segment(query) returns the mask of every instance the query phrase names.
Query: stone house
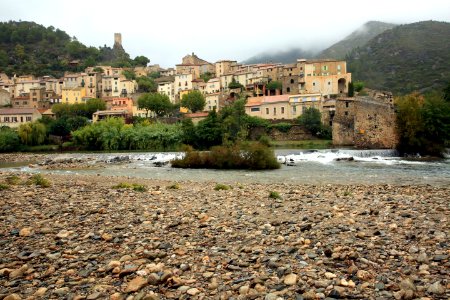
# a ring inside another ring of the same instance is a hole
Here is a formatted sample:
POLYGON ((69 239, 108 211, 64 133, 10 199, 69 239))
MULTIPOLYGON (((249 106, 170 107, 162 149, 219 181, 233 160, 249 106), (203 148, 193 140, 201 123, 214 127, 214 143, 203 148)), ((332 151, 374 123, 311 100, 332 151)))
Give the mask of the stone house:
POLYGON ((77 87, 73 88, 63 88, 62 91, 61 103, 72 104, 78 103, 82 103, 85 101, 82 99, 86 99, 86 89, 82 87, 77 87))
POLYGON ((172 103, 175 103, 175 77, 173 76, 164 76, 166 77, 162 77, 155 79, 155 81, 158 85, 158 92, 161 94, 167 95, 172 103))
POLYGON ((7 126, 11 128, 18 128, 22 124, 33 122, 41 118, 41 113, 35 108, 2 108, 0 111, 0 126, 7 126))
POLYGON ((283 65, 282 76, 282 93, 285 94, 298 94, 299 92, 299 69, 297 68, 297 64, 288 64, 284 66, 283 65))
POLYGON ((272 96, 252 97, 248 98, 245 106, 245 110, 248 115, 260 117, 266 119, 274 120, 285 119, 290 119, 289 106, 289 95, 278 95, 276 96, 272 96))
POLYGON ((332 124, 333 136, 333 144, 337 146, 348 145, 354 146, 358 148, 373 148, 392 149, 396 147, 399 139, 396 126, 396 116, 391 93, 371 91, 368 96, 357 96, 353 98, 338 98, 336 101, 336 109, 332 124))

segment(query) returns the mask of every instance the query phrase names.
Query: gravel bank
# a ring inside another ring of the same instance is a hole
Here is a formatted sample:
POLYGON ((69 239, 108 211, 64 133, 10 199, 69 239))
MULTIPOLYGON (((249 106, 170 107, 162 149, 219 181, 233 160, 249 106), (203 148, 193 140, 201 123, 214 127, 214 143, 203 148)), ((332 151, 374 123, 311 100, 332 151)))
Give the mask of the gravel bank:
MULTIPOLYGON (((234 184, 230 190, 215 190, 216 183, 178 182, 178 188, 167 189, 175 182, 113 177, 46 175, 52 186, 45 188, 33 185, 12 185, 0 191, 0 299, 219 299, 404 299, 447 299, 450 295, 449 205, 450 189, 426 186, 401 186, 379 185, 370 186, 257 184, 234 184), (146 192, 111 188, 119 182, 142 184, 148 188, 146 192), (270 191, 278 191, 283 199, 268 198, 270 191)), ((13 174, 0 171, 0 183, 13 174)), ((32 175, 18 173, 22 183, 32 175)))

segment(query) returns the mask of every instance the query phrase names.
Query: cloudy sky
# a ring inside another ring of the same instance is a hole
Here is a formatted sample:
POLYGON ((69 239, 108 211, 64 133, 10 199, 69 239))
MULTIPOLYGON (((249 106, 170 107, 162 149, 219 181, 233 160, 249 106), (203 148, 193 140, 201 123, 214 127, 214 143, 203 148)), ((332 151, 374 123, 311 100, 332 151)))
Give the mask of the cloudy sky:
POLYGON ((293 47, 299 47, 307 49, 322 49, 341 39, 366 22, 372 20, 396 23, 408 23, 426 20, 450 21, 450 0, 378 0, 374 1, 354 0, 282 0, 274 1, 262 0, 256 1, 234 0, 221 1, 201 0, 159 0, 155 1, 137 0, 120 1, 86 0, 67 1, 59 0, 34 0, 22 1, 0 0, 0 21, 16 20, 31 21, 44 25, 58 27, 88 46, 112 45, 114 32, 122 33, 123 46, 131 56, 144 55, 150 59, 152 64, 157 63, 164 67, 172 66, 180 62, 184 55, 194 52, 202 58, 212 62, 222 59, 244 60, 260 52, 284 50, 293 47))

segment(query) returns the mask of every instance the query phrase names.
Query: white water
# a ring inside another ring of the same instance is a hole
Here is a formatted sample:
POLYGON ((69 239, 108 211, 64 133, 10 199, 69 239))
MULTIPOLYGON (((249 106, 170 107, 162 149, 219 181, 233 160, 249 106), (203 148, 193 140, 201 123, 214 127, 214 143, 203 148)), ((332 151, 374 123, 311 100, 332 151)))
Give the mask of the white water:
POLYGON ((402 185, 407 184, 427 184, 443 186, 450 186, 450 159, 431 161, 410 160, 399 157, 395 151, 389 150, 360 150, 333 149, 329 150, 275 150, 278 160, 294 159, 292 164, 284 165, 278 170, 262 171, 234 170, 180 169, 171 168, 169 161, 177 157, 181 157, 185 154, 180 152, 154 153, 115 153, 63 154, 55 158, 61 160, 70 158, 84 159, 95 167, 82 170, 44 170, 40 168, 29 168, 25 162, 22 166, 3 166, 11 170, 27 172, 47 172, 63 174, 89 174, 125 176, 176 181, 181 180, 210 181, 229 183, 238 182, 260 182, 267 183, 276 182, 281 183, 286 182, 302 184, 322 184, 326 183, 343 184, 382 184, 386 183, 402 185), (105 168, 95 168, 96 162, 108 162, 105 168), (349 158, 353 156, 353 161, 335 161, 339 158, 349 158))

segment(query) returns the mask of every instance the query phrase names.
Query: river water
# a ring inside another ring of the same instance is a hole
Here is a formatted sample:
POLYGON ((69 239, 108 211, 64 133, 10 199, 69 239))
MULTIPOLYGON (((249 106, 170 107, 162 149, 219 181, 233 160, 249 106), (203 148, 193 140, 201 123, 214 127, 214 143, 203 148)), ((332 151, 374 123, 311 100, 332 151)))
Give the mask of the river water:
POLYGON ((112 175, 178 181, 182 180, 209 181, 228 183, 250 182, 271 183, 326 184, 359 184, 428 185, 450 187, 450 158, 432 161, 426 161, 418 159, 411 160, 398 157, 396 152, 392 150, 299 150, 275 150, 277 157, 280 161, 288 161, 280 169, 267 171, 228 170, 186 169, 176 169, 166 165, 159 167, 155 166, 155 162, 163 162, 180 154, 178 153, 134 153, 92 154, 63 154, 62 157, 88 157, 104 161, 113 160, 118 157, 129 157, 129 162, 120 164, 114 163, 107 164, 107 168, 92 168, 80 170, 45 170, 17 165, 4 165, 0 168, 26 172, 48 172, 60 174, 95 174, 111 176, 112 175))

